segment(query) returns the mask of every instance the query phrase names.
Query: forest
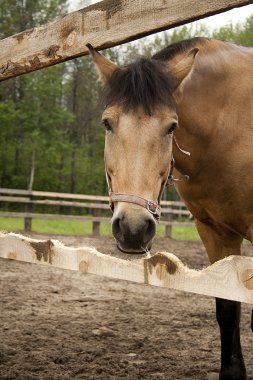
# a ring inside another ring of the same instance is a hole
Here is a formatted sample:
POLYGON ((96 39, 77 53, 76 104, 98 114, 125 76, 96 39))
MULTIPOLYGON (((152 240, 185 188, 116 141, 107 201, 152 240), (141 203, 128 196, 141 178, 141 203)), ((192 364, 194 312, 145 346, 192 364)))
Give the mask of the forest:
MULTIPOLYGON (((22 189, 32 188, 36 190, 90 194, 107 194, 107 187, 104 172, 103 152, 104 136, 104 130, 100 121, 101 109, 99 100, 100 86, 97 80, 97 75, 89 57, 81 57, 61 64, 2 82, 0 88, 0 187, 22 189), (31 181, 31 172, 35 175, 31 181)), ((195 36, 210 36, 248 46, 253 46, 253 15, 249 15, 244 23, 236 25, 225 25, 219 29, 211 32, 203 25, 197 28, 190 25, 181 27, 111 49, 107 49, 104 54, 118 64, 123 65, 140 55, 150 56, 169 44, 183 39, 195 36)), ((66 0, 39 0, 35 2, 31 0, 0 0, 0 38, 2 39, 40 24, 46 23, 68 12, 68 4, 66 0)), ((172 190, 168 197, 173 197, 172 190)))

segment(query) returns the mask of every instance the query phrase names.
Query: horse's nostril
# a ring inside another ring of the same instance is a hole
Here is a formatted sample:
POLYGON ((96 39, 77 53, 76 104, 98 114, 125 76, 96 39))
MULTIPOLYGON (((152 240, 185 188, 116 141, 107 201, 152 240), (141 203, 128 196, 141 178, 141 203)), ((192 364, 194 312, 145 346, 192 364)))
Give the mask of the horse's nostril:
POLYGON ((156 223, 152 216, 148 216, 144 215, 141 219, 139 216, 135 218, 131 217, 131 218, 125 214, 119 214, 113 219, 112 226, 112 232, 114 236, 121 246, 121 248, 132 250, 140 251, 146 248, 154 237, 156 230, 156 223))
POLYGON ((154 236, 156 232, 156 223, 153 218, 149 218, 146 223, 147 225, 146 232, 144 234, 144 242, 149 242, 154 236))
POLYGON ((122 242, 124 239, 124 229, 125 231, 124 223, 124 219, 125 219, 123 215, 115 218, 114 219, 112 223, 112 232, 115 238, 120 241, 122 242))

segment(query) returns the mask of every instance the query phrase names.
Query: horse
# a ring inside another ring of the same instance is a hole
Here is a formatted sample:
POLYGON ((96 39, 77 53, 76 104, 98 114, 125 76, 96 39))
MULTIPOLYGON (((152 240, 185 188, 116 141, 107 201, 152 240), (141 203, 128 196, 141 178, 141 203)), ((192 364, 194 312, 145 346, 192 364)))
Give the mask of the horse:
MULTIPOLYGON (((196 37, 173 44, 158 52, 150 58, 140 57, 133 62, 121 68, 99 53, 89 44, 87 45, 103 85, 102 103, 104 108, 102 119, 105 129, 105 167, 113 213, 112 224, 112 231, 120 250, 131 253, 150 251, 160 214, 160 200, 165 186, 169 178, 181 176, 181 180, 174 183, 178 193, 194 217, 197 229, 211 263, 231 255, 240 255, 240 248, 244 238, 252 242, 253 236, 253 119, 252 110, 253 49, 224 41, 201 37, 196 37)), ((223 299, 216 299, 216 315, 221 337, 221 363, 219 373, 219 380, 243 380, 247 378, 240 340, 240 303, 223 299)))

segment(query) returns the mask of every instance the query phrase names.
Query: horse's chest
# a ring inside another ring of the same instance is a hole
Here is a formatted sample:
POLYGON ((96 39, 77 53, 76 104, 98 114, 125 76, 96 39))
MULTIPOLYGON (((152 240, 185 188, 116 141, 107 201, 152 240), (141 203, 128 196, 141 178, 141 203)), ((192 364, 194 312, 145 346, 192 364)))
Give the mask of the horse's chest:
POLYGON ((208 225, 219 234, 224 234, 235 233, 240 235, 247 238, 247 233, 249 226, 248 219, 248 215, 245 214, 240 205, 232 202, 216 201, 213 199, 203 199, 196 202, 186 202, 187 206, 195 218, 201 222, 208 225))

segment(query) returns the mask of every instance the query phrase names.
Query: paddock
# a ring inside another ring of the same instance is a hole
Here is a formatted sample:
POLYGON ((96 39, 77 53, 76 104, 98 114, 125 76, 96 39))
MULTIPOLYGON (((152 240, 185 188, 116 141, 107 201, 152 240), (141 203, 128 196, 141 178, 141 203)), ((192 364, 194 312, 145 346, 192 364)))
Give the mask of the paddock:
MULTIPOLYGON (((1 379, 72 379, 143 379, 147 380, 189 379, 196 380, 217 379, 215 372, 219 366, 219 333, 215 323, 214 298, 174 290, 148 286, 55 268, 0 259, 1 271, 1 363, 0 367, 1 379)), ((202 243, 175 241, 167 238, 155 240, 154 251, 164 250, 173 252, 190 267, 201 269, 209 264, 202 243)), ((253 338, 250 327, 251 304, 243 304, 242 313, 242 344, 248 370, 249 380, 253 380, 253 367, 251 357, 253 338)), ((113 238, 93 238, 53 236, 70 247, 93 246, 99 250, 109 254, 116 253, 113 238)), ((243 245, 243 255, 251 255, 251 245, 243 245)), ((31 234, 32 238, 45 240, 53 237, 31 234)))
MULTIPOLYGON (((1 379, 106 379, 169 379, 218 379, 218 373, 211 373, 218 368, 218 333, 215 327, 212 299, 187 293, 135 284, 53 268, 8 261, 1 259, 1 300, 3 304, 1 342, 1 379)), ((0 62, 0 81, 59 63, 75 57, 87 54, 86 43, 91 42, 99 49, 106 48, 213 14, 250 3, 238 0, 202 3, 197 6, 193 0, 185 0, 181 13, 176 1, 166 1, 159 7, 150 2, 141 1, 138 9, 128 0, 117 2, 107 0, 81 11, 74 12, 52 23, 29 30, 1 41, 0 46, 3 52, 0 62), (140 15, 141 22, 135 22, 140 15)), ((154 251, 171 251, 191 267, 201 269, 208 263, 201 243, 175 242, 169 239, 163 239, 154 247, 154 251)), ((250 333, 250 305, 244 305, 244 315, 242 329, 242 342, 245 354, 249 380, 253 378, 252 364, 249 360, 253 339, 250 333)), ((93 246, 107 254, 112 252, 114 244, 112 239, 77 240, 73 237, 64 243, 73 247, 84 245, 93 246)), ((250 287, 245 286, 247 294, 252 292, 252 259, 241 258, 250 264, 244 268, 244 280, 239 276, 241 282, 250 281, 250 287)), ((244 246, 244 255, 249 255, 251 247, 244 246)), ((16 251, 7 258, 17 260, 16 251)), ((229 299, 252 301, 237 296, 229 299)), ((222 296, 214 292, 204 294, 222 296)))

